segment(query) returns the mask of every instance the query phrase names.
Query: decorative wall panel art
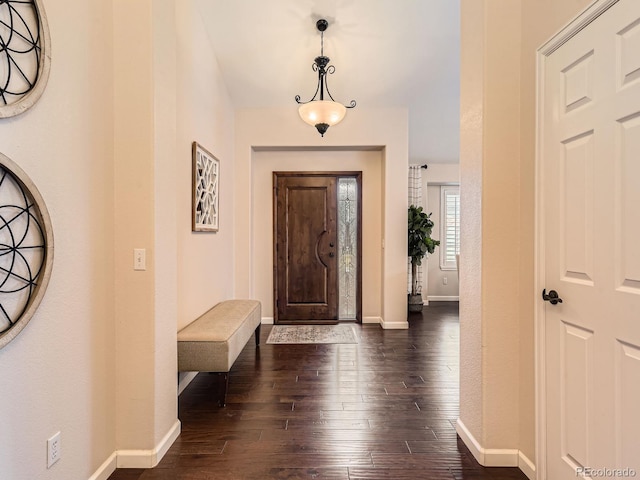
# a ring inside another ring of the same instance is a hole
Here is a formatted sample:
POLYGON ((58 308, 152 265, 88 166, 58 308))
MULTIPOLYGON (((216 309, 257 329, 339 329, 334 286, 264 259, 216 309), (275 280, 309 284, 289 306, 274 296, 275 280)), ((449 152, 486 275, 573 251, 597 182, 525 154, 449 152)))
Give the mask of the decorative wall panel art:
POLYGON ((216 232, 219 228, 219 181, 220 165, 218 159, 196 142, 193 142, 192 149, 193 166, 192 169, 193 201, 192 214, 192 230, 197 231, 216 232))

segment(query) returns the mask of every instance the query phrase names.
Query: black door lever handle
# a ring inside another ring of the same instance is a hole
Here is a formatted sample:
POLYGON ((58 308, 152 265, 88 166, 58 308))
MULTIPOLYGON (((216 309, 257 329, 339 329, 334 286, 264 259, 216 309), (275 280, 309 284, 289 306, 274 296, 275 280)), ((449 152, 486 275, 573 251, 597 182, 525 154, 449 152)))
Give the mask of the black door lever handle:
POLYGON ((559 303, 563 303, 563 299, 559 298, 558 293, 554 290, 550 290, 548 294, 546 293, 546 289, 544 289, 543 288, 542 297, 544 301, 548 301, 553 305, 555 305, 559 303))

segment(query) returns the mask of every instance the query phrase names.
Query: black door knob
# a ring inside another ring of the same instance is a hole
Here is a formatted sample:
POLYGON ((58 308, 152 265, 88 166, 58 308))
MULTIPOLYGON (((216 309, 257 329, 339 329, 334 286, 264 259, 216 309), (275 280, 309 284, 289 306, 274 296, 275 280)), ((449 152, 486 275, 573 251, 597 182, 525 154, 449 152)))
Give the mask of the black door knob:
POLYGON ((547 289, 543 289, 542 296, 542 297, 544 301, 548 301, 553 305, 555 305, 559 303, 563 303, 563 301, 555 290, 550 290, 547 295, 546 290, 547 289))

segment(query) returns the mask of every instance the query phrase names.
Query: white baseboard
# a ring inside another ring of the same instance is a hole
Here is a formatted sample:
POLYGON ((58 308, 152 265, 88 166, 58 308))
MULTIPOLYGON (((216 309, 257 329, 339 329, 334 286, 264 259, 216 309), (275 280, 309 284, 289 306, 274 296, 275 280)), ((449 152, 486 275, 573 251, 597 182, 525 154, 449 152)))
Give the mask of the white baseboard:
POLYGON ((526 475, 529 480, 536 480, 536 471, 535 464, 526 456, 520 450, 519 455, 519 459, 518 466, 522 472, 526 475))
POLYGON ((450 302, 459 301, 459 296, 429 296, 427 301, 439 301, 450 302))
POLYGON ((192 382, 199 372, 187 372, 183 375, 180 376, 183 377, 179 379, 178 384, 178 395, 180 395, 188 385, 192 382))
POLYGON ((505 467, 517 467, 527 476, 529 480, 536 480, 536 469, 534 463, 525 455, 517 449, 485 449, 480 444, 466 427, 459 418, 456 422, 456 430, 458 434, 480 464, 484 466, 505 467))
POLYGON ((117 456, 115 451, 108 458, 96 471, 88 480, 107 480, 112 473, 116 470, 117 460, 117 456))
POLYGON ((371 316, 373 317, 362 317, 362 323, 365 324, 378 324, 382 325, 383 321, 381 317, 371 316))
POLYGON ((491 467, 518 467, 518 458, 519 450, 515 449, 485 449, 485 462, 484 466, 491 467))
POLYGON ((370 317, 362 317, 362 324, 379 324, 384 329, 408 329, 408 321, 396 322, 387 322, 381 317, 372 316, 370 317))
POLYGON ((383 329, 408 329, 409 327, 408 321, 402 321, 394 322, 386 321, 383 319, 381 319, 381 325, 383 329))
POLYGON ((262 317, 261 320, 261 324, 274 324, 274 318, 272 317, 262 317))
POLYGON ((519 467, 519 450, 515 449, 484 449, 458 417, 456 423, 456 431, 465 444, 479 463, 484 466, 491 467, 519 467))
POLYGON ((119 450, 116 452, 117 456, 117 468, 154 468, 160 461, 180 434, 181 425, 179 420, 177 420, 171 428, 154 449, 150 450, 119 450))

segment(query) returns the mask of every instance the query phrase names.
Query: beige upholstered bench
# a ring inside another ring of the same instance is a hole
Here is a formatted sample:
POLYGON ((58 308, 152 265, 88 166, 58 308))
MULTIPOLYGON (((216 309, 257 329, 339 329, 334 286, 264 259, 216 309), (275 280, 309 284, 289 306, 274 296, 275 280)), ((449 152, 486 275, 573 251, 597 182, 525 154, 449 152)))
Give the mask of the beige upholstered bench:
POLYGON ((224 407, 226 401, 226 392, 228 384, 228 372, 254 332, 256 345, 259 346, 259 341, 261 321, 261 305, 259 301, 251 300, 227 300, 218 304, 178 332, 177 336, 178 344, 178 371, 182 372, 187 371, 214 372, 224 377, 223 390, 219 404, 224 407))

